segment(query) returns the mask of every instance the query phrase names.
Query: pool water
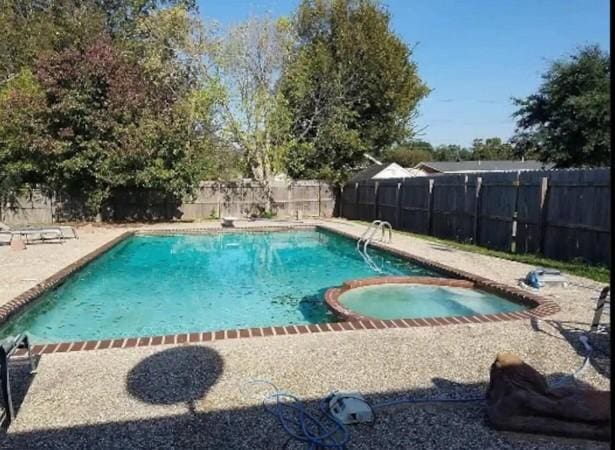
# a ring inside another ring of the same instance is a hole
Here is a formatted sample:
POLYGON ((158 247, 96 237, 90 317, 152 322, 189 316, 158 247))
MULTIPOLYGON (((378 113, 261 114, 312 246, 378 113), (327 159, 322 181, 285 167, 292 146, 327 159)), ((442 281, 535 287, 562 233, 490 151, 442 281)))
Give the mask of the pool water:
POLYGON ((389 284, 368 286, 352 289, 340 295, 339 302, 348 309, 362 315, 379 319, 420 318, 451 316, 463 316, 481 314, 493 314, 503 312, 523 311, 526 307, 486 292, 473 289, 446 286, 410 284, 389 284))
MULTIPOLYGON (((356 251, 354 241, 330 232, 317 230, 249 233, 238 232, 197 235, 139 235, 127 239, 70 277, 58 288, 45 294, 43 298, 0 330, 0 336, 22 332, 28 332, 33 342, 44 343, 161 335, 238 328, 331 322, 335 320, 325 307, 323 296, 328 288, 341 285, 345 280, 376 276, 356 251)), ((370 249, 370 255, 384 270, 384 275, 440 276, 432 271, 375 249, 370 249)))

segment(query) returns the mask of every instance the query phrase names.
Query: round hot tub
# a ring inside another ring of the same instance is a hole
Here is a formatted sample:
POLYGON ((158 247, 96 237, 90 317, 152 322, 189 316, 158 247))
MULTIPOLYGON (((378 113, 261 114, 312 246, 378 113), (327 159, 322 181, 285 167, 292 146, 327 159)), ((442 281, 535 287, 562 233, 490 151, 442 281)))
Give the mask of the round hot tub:
POLYGON ((531 306, 518 303, 488 292, 477 289, 472 281, 426 277, 382 277, 345 282, 341 288, 333 288, 326 291, 325 300, 328 308, 339 317, 346 320, 378 319, 382 320, 397 319, 410 319, 482 315, 522 311, 530 308, 531 306))

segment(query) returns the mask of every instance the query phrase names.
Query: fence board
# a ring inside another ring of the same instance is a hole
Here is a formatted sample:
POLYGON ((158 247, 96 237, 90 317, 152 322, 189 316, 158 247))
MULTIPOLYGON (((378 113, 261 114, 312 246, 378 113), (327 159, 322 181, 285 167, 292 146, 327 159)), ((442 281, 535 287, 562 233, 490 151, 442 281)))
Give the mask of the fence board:
POLYGON ((378 206, 377 211, 377 219, 388 221, 395 227, 397 222, 398 198, 398 182, 384 181, 379 182, 377 196, 378 194, 377 203, 378 206))
POLYGON ((357 183, 353 184, 348 184, 342 187, 342 196, 341 203, 342 201, 341 212, 342 216, 352 220, 358 220, 359 218, 357 208, 358 184, 357 183))
POLYGON ((363 182, 359 182, 357 193, 357 203, 356 207, 357 211, 357 218, 360 220, 369 221, 376 220, 374 208, 375 204, 375 183, 363 182))
POLYGON ((430 179, 426 177, 418 177, 403 180, 401 189, 400 212, 400 228, 411 232, 428 234, 429 229, 429 211, 430 189, 430 179))
POLYGON ((610 173, 608 169, 586 169, 573 171, 561 171, 553 172, 549 179, 549 191, 547 199, 548 206, 546 217, 544 247, 543 252, 545 256, 553 258, 566 260, 581 257, 589 261, 598 262, 610 262, 610 173))
POLYGON ((0 222, 11 224, 34 223, 49 223, 53 217, 54 209, 54 204, 53 199, 44 195, 38 190, 33 190, 14 200, 14 203, 8 203, 3 205, 0 201, 0 222))
MULTIPOLYGON (((463 242, 471 240, 473 233, 473 192, 468 193, 468 176, 464 175, 455 175, 451 176, 442 176, 434 178, 433 192, 432 221, 431 232, 434 236, 448 239, 452 239, 463 242)), ((473 184, 471 191, 473 191, 474 186, 473 184)))
POLYGON ((517 209, 517 235, 516 244, 517 252, 522 253, 539 253, 542 230, 542 210, 546 193, 543 188, 542 179, 546 178, 548 183, 548 171, 538 171, 534 172, 522 172, 519 176, 519 183, 517 209))
POLYGON ((479 231, 476 244, 490 248, 507 251, 512 249, 513 240, 514 220, 516 208, 518 172, 508 172, 506 173, 486 173, 482 174, 481 196, 480 200, 478 222, 479 231))

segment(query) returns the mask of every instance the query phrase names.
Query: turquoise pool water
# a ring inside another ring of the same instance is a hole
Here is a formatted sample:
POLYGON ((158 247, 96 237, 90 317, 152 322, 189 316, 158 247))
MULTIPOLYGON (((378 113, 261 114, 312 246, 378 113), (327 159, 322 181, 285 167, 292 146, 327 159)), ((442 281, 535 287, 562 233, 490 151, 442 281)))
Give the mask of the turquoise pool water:
POLYGON ((445 286, 401 284, 368 286, 352 289, 340 295, 339 302, 348 309, 365 316, 381 319, 412 318, 423 318, 449 316, 462 316, 480 314, 492 314, 502 312, 511 312, 525 310, 525 306, 512 302, 492 294, 478 290, 445 286))
MULTIPOLYGON (((73 275, 0 331, 0 335, 28 332, 34 342, 41 343, 160 335, 237 328, 330 322, 335 320, 324 305, 323 296, 327 288, 341 285, 345 280, 376 276, 356 252, 354 241, 330 232, 306 230, 300 231, 257 233, 238 232, 201 235, 135 236, 124 241, 73 275)), ((439 276, 433 272, 373 248, 369 253, 388 275, 410 275, 439 276)))

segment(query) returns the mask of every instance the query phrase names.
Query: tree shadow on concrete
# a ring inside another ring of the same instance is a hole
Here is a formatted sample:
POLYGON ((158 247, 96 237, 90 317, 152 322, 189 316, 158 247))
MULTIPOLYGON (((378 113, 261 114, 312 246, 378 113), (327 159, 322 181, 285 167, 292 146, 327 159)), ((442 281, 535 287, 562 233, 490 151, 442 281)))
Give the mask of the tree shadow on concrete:
POLYGON ((168 405, 184 403, 192 414, 195 410, 195 402, 204 397, 207 392, 215 383, 222 374, 224 367, 223 360, 215 350, 204 346, 183 346, 164 350, 146 358, 132 369, 127 376, 127 390, 134 397, 146 403, 161 405, 168 405))

